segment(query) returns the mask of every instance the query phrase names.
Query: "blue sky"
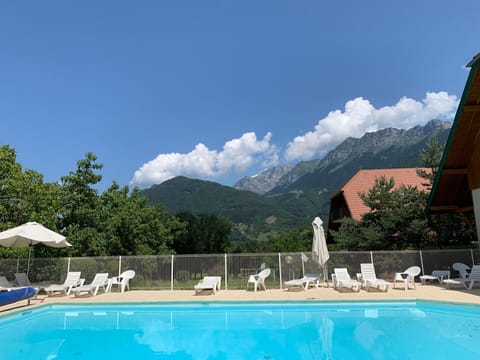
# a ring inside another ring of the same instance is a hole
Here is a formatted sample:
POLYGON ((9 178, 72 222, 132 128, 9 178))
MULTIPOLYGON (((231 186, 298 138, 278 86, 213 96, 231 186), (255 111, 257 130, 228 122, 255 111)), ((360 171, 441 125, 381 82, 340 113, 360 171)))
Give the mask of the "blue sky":
POLYGON ((408 128, 435 118, 452 120, 468 74, 465 64, 479 51, 478 28, 479 1, 410 0, 396 1, 304 1, 300 0, 250 1, 153 0, 149 1, 13 1, 0 3, 0 143, 14 147, 21 165, 42 173, 47 181, 56 181, 76 168, 76 162, 92 151, 103 165, 101 189, 106 189, 112 182, 144 188, 178 175, 210 180, 229 185, 268 166, 319 158, 346 138, 387 127, 408 128))

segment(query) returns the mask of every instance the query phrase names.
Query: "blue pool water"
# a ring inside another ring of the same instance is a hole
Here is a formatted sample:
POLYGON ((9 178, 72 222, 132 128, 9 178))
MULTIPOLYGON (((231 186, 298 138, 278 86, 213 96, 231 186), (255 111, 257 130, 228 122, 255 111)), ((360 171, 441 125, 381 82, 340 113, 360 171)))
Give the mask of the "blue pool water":
POLYGON ((0 359, 36 360, 125 359, 247 359, 252 360, 303 359, 462 359, 480 355, 480 307, 428 302, 276 302, 272 303, 213 303, 161 304, 52 305, 0 317, 0 359))

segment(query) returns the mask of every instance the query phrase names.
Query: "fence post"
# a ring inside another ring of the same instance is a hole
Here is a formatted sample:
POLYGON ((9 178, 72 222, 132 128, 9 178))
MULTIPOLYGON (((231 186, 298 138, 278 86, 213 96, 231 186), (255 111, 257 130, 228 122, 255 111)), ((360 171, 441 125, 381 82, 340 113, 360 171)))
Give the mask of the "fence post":
POLYGON ((422 275, 425 275, 424 268, 423 255, 422 250, 418 251, 420 252, 420 257, 421 265, 422 275))
POLYGON ((475 265, 474 254, 473 253, 473 249, 470 249, 472 261, 472 266, 475 265))
POLYGON ((228 290, 228 280, 227 261, 227 255, 225 252, 224 257, 224 278, 225 276, 224 286, 225 290, 228 290))
POLYGON ((305 253, 301 252, 301 256, 302 272, 302 276, 305 276, 305 272, 304 259, 304 254, 305 253))
POLYGON ((70 263, 71 257, 68 257, 67 260, 67 275, 70 271, 70 263))
POLYGON ((281 291, 283 289, 282 284, 282 274, 281 257, 281 253, 278 253, 279 265, 279 275, 280 287, 281 291))
POLYGON ((373 258, 373 251, 370 251, 371 263, 373 264, 374 263, 373 258))
POLYGON ((171 258, 171 291, 173 291, 174 285, 174 256, 172 253, 171 258))
POLYGON ((119 277, 122 272, 122 256, 119 256, 118 272, 118 275, 119 277))

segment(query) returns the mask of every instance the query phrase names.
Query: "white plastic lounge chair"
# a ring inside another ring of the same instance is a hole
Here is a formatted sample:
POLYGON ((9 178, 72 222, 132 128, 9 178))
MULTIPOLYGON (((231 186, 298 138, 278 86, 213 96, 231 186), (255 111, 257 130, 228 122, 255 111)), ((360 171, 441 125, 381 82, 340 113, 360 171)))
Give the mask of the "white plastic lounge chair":
POLYGON ((266 268, 255 275, 251 275, 248 280, 247 285, 247 291, 248 289, 249 284, 253 284, 253 288, 255 293, 258 289, 261 289, 266 290, 265 281, 265 279, 269 276, 271 272, 271 268, 266 268))
POLYGON ((461 278, 447 279, 446 279, 442 282, 445 284, 449 287, 452 285, 462 285, 466 288, 470 290, 473 288, 475 282, 480 282, 480 265, 473 265, 472 269, 471 267, 471 272, 467 278, 459 277, 461 278))
POLYGON ((122 273, 117 277, 113 277, 109 280, 109 284, 107 288, 107 292, 110 292, 113 285, 118 285, 121 292, 123 293, 126 289, 130 291, 129 282, 131 278, 132 280, 135 276, 135 271, 133 270, 127 270, 122 273))
POLYGON ((317 276, 309 275, 305 275, 305 276, 299 279, 295 279, 287 281, 284 282, 285 286, 286 286, 287 290, 289 290, 297 288, 302 288, 303 290, 307 290, 311 284, 315 283, 318 288, 318 278, 317 276))
POLYGON ((14 283, 19 286, 33 286, 29 280, 27 274, 25 273, 15 273, 15 279, 14 283))
POLYGON ((109 274, 107 273, 97 273, 91 283, 72 288, 72 290, 71 290, 75 296, 79 296, 82 292, 86 292, 90 294, 90 296, 96 296, 99 290, 102 289, 105 293, 106 291, 106 287, 108 284, 109 280, 108 278, 109 274))
POLYGON ((82 272, 69 272, 63 284, 54 284, 44 287, 43 289, 49 296, 58 292, 63 293, 68 296, 73 288, 82 285, 82 281, 80 278, 82 272))
POLYGON ((347 268, 334 268, 334 288, 339 290, 340 291, 344 288, 352 289, 353 290, 357 292, 360 291, 361 286, 360 282, 356 280, 351 278, 348 272, 347 268))
POLYGON ((213 294, 220 290, 221 284, 221 277, 219 276, 205 276, 199 283, 194 286, 195 294, 197 294, 205 290, 211 290, 213 294))
POLYGON ((374 264, 370 263, 361 264, 361 272, 363 285, 368 292, 370 287, 374 287, 380 290, 387 291, 390 283, 382 279, 377 279, 375 272, 374 264))
POLYGON ((15 288, 15 287, 10 281, 9 282, 5 276, 0 276, 0 289, 6 290, 10 290, 15 288))
POLYGON ((24 287, 33 287, 36 291, 35 300, 36 298, 37 293, 38 294, 40 287, 39 285, 33 284, 30 281, 26 273, 15 273, 15 277, 14 284, 15 286, 24 287))
POLYGON ((400 273, 395 273, 394 282, 393 288, 394 287, 395 289, 397 281, 404 284, 405 291, 409 289, 409 284, 412 283, 414 288, 416 289, 415 280, 415 276, 419 275, 421 271, 421 268, 417 266, 412 266, 405 270, 404 272, 400 273))

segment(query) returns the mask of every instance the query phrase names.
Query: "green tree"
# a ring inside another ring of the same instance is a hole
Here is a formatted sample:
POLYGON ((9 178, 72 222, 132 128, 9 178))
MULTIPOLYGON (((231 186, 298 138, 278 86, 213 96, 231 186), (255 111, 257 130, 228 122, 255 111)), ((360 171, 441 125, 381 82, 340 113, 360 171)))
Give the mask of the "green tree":
POLYGON ((433 138, 427 142, 426 147, 419 152, 419 158, 423 166, 424 167, 429 169, 429 172, 422 169, 417 169, 417 174, 426 180, 425 186, 430 190, 431 190, 436 176, 443 152, 444 147, 439 144, 437 138, 433 138))
POLYGON ((100 204, 97 190, 92 187, 101 181, 101 176, 95 172, 102 169, 103 165, 96 162, 97 158, 93 153, 87 153, 84 159, 78 161, 76 170, 61 178, 60 190, 62 202, 60 212, 61 215, 60 220, 61 227, 65 229, 66 236, 74 246, 71 251, 72 255, 77 256, 92 256, 105 255, 107 246, 106 239, 98 232, 100 221, 100 204))
POLYGON ((176 214, 177 218, 181 221, 185 223, 185 231, 174 240, 173 247, 176 253, 182 254, 224 253, 229 249, 230 245, 231 224, 225 220, 210 214, 203 214, 197 215, 187 212, 181 212, 176 214))
POLYGON ((179 220, 170 214, 160 205, 153 206, 148 204, 146 198, 139 195, 139 191, 136 187, 130 192, 127 186, 121 188, 114 182, 111 187, 101 195, 100 200, 101 213, 100 217, 99 230, 107 245, 104 251, 107 255, 137 255, 164 254, 171 253, 171 246, 175 237, 182 233, 184 226, 179 220))
MULTIPOLYGON (((36 221, 53 230, 58 232, 57 223, 57 213, 59 206, 59 188, 58 184, 52 183, 45 183, 41 174, 33 170, 28 169, 24 170, 21 164, 16 161, 16 154, 15 150, 7 145, 0 146, 0 231, 19 225, 29 221, 36 221)), ((36 253, 43 253, 47 254, 52 253, 58 254, 60 250, 42 247, 36 247, 32 250, 36 253)), ((0 249, 0 253, 17 255, 25 253, 28 249, 0 249)))
MULTIPOLYGON (((428 236, 424 238, 424 247, 429 248, 456 247, 469 246, 473 240, 473 233, 465 217, 468 219, 469 215, 464 216, 454 213, 449 213, 445 214, 428 214, 428 226, 429 224, 428 236)), ((426 180, 425 186, 430 190, 432 189, 443 153, 444 146, 440 145, 437 139, 435 137, 427 143, 425 148, 420 151, 419 157, 422 165, 431 171, 425 171, 421 169, 417 170, 418 175, 426 180)))
POLYGON ((260 244, 262 252, 301 252, 310 251, 312 246, 313 232, 313 228, 310 226, 304 226, 285 233, 277 233, 272 235, 272 237, 265 242, 260 244))

